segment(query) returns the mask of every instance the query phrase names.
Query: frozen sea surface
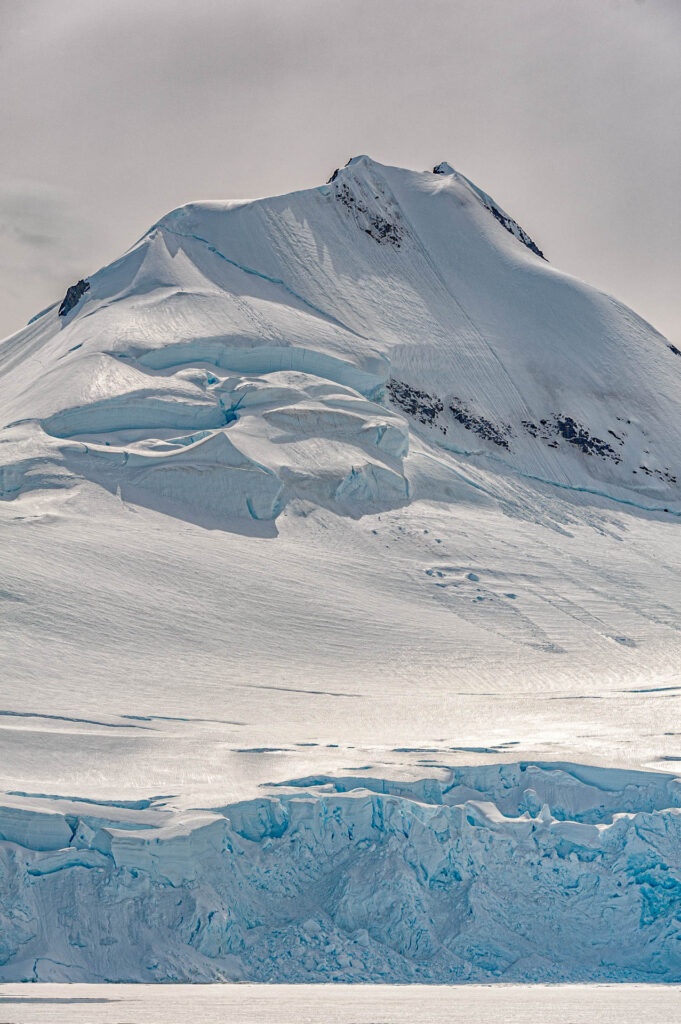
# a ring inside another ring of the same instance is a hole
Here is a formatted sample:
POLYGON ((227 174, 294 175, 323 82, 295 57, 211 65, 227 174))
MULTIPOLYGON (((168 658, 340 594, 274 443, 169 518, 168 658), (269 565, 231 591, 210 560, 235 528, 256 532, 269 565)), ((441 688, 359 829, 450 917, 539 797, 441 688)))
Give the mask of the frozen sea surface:
POLYGON ((458 986, 232 985, 215 984, 200 986, 14 984, 0 986, 0 1021, 4 1024, 30 1024, 86 1022, 90 1024, 180 1024, 190 1020, 195 1024, 399 1024, 584 1024, 677 1024, 681 1016, 681 987, 656 985, 458 986))

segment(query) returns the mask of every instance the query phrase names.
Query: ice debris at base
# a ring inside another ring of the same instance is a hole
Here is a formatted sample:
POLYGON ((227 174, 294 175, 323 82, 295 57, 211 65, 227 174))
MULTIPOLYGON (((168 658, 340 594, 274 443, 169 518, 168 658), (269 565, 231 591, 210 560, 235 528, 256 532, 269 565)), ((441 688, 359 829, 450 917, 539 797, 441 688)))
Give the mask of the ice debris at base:
POLYGON ((390 782, 386 779, 325 777, 295 780, 270 789, 267 795, 212 811, 177 812, 160 800, 140 809, 5 795, 0 812, 0 880, 4 899, 0 915, 0 980, 57 980, 176 981, 209 980, 390 982, 681 980, 681 781, 671 775, 562 764, 520 763, 452 769, 447 781, 390 782))

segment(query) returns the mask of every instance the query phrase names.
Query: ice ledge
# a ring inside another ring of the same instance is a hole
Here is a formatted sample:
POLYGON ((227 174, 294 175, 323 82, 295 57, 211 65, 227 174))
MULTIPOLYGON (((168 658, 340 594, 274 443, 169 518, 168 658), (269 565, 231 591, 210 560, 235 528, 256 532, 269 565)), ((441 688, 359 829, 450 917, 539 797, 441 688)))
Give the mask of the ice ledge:
POLYGON ((446 782, 426 778, 411 783, 326 776, 289 781, 259 798, 216 809, 179 813, 160 806, 139 811, 70 802, 7 798, 0 812, 0 874, 3 898, 0 908, 0 980, 38 979, 48 960, 51 979, 131 980, 380 981, 512 981, 681 980, 681 784, 673 775, 609 770, 575 765, 518 763, 454 769, 446 782))

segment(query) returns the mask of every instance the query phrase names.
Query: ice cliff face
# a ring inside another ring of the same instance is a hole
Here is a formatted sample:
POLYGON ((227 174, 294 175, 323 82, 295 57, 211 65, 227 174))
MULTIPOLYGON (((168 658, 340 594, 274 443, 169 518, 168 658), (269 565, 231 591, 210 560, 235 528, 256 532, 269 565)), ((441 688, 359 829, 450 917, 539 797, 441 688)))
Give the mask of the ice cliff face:
POLYGON ((430 778, 412 784, 376 779, 302 779, 260 798, 209 812, 174 814, 161 802, 126 809, 37 799, 29 811, 8 797, 0 811, 2 904, 1 979, 114 980, 398 981, 681 980, 681 783, 672 776, 558 765, 513 764, 455 770, 445 782, 430 778))

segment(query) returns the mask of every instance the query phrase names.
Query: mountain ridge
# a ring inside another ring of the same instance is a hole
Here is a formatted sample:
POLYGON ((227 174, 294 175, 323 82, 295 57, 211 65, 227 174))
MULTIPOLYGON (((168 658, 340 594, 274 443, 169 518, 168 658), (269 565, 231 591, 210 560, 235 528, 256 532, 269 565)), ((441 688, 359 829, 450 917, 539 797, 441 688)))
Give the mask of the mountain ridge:
MULTIPOLYGON (((83 381, 75 409, 94 392, 110 402, 121 401, 120 369, 99 367, 90 383, 84 360, 87 348, 101 360, 125 360, 139 372, 162 372, 188 375, 194 363, 242 374, 242 390, 253 373, 308 372, 378 401, 372 424, 386 404, 411 418, 410 429, 428 428, 432 443, 455 452, 499 457, 527 477, 634 501, 627 492, 642 494, 641 506, 663 510, 678 501, 677 473, 681 452, 664 426, 678 406, 671 363, 662 367, 661 337, 618 303, 551 269, 529 236, 485 193, 444 163, 423 174, 385 167, 363 156, 354 158, 324 186, 269 199, 232 203, 190 203, 164 216, 122 257, 90 278, 73 306, 60 308, 61 330, 75 341, 53 361, 53 374, 60 378, 59 359, 68 358, 83 381), (646 357, 655 372, 652 389, 630 361, 646 357), (83 320, 97 314, 97 343, 83 320), (167 321, 168 340, 162 345, 158 336, 167 321), (109 396, 102 374, 114 388, 109 396)), ((65 388, 51 387, 53 417, 73 382, 72 372, 65 388)), ((365 472, 385 474, 370 459, 365 472)), ((52 417, 38 414, 49 435, 52 417)), ((187 402, 181 422, 191 421, 187 402)), ((102 425, 98 406, 92 422, 102 425)))

